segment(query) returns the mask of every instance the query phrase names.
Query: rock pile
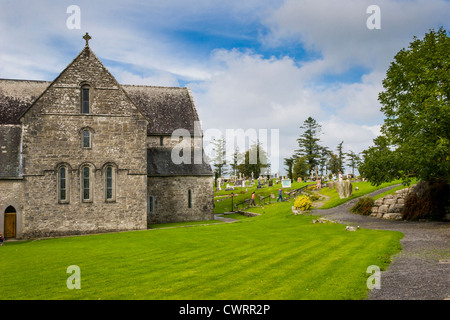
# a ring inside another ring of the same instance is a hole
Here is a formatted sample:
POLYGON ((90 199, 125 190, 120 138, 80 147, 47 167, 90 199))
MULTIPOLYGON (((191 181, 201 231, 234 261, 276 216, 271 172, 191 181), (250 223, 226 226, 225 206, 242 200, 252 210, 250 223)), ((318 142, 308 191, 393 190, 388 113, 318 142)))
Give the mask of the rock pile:
POLYGON ((402 220, 402 211, 405 203, 410 193, 414 191, 415 184, 414 186, 396 191, 394 195, 387 195, 386 197, 375 200, 374 204, 371 210, 371 216, 380 218, 398 220, 402 220))
POLYGON ((322 218, 312 220, 313 225, 314 224, 319 223, 336 223, 336 221, 321 217, 322 218))

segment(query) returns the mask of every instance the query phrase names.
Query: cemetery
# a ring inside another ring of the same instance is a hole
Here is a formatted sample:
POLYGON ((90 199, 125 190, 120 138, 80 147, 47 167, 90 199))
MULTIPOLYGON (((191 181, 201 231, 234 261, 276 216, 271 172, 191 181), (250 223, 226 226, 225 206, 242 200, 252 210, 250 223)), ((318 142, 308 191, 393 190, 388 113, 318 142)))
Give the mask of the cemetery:
POLYGON ((288 198, 290 192, 298 189, 313 194, 317 184, 292 182, 291 187, 285 189, 283 201, 278 202, 269 195, 280 189, 274 179, 272 188, 262 182, 260 189, 255 186, 218 192, 217 199, 225 195, 227 200, 215 202, 216 215, 230 210, 230 194, 235 193, 234 200, 248 198, 255 189, 258 194, 256 205, 245 210, 253 215, 236 214, 240 219, 233 217, 234 223, 205 221, 201 224, 158 225, 148 230, 51 239, 43 241, 23 241, 11 242, 2 247, 0 267, 16 264, 25 266, 20 270, 12 269, 2 277, 3 288, 9 288, 20 277, 22 285, 20 291, 5 290, 3 297, 7 299, 97 299, 101 298, 124 299, 240 299, 363 299, 367 297, 366 277, 362 271, 367 265, 375 263, 383 269, 389 264, 383 257, 398 252, 401 233, 361 229, 356 232, 347 232, 345 226, 318 218, 310 214, 295 215, 291 210, 296 197, 288 198), (66 290, 67 274, 56 271, 70 265, 79 265, 82 271, 81 290, 66 290), (339 279, 324 277, 336 268, 342 270, 339 279), (262 204, 259 195, 270 197, 270 203, 262 204), (114 269, 105 274, 106 266, 114 263, 114 269), (47 283, 48 290, 41 290, 41 282, 47 283), (33 281, 32 277, 38 273, 40 282, 33 281), (135 281, 139 281, 140 290, 136 290, 135 281), (300 278, 297 270, 303 270, 300 278), (23 255, 15 254, 18 249, 23 255), (68 254, 67 247, 72 248, 68 254))
MULTIPOLYGON (((214 142, 215 159, 201 158, 200 163, 174 163, 174 141, 168 138, 180 128, 190 137, 201 137, 197 155, 203 156, 203 132, 190 132, 199 119, 191 90, 187 88, 119 84, 90 49, 88 32, 84 37, 86 46, 75 59, 53 82, 26 81, 39 94, 17 100, 0 90, 0 108, 5 115, 0 122, 0 177, 4 202, 0 216, 0 231, 6 233, 0 244, 0 286, 3 300, 358 300, 414 297, 446 300, 449 285, 441 280, 448 274, 449 250, 450 191, 448 54, 450 46, 448 32, 441 27, 438 31, 430 30, 423 39, 415 37, 409 48, 400 50, 387 70, 378 99, 385 118, 377 133, 372 125, 359 126, 375 136, 372 145, 361 151, 343 142, 349 135, 341 118, 335 139, 322 139, 322 127, 332 122, 325 117, 318 120, 304 114, 300 101, 288 101, 299 132, 295 147, 283 149, 283 167, 271 168, 267 154, 259 140, 245 150, 234 149, 233 163, 227 163, 223 139, 214 142), (383 275, 382 291, 370 285, 372 266, 383 275), (259 155, 255 164, 250 162, 250 150, 259 155), (11 108, 18 106, 23 109, 11 113, 11 108), (82 277, 71 276, 79 270, 82 277), (92 81, 82 80, 88 74, 92 81)), ((227 63, 226 49, 209 54, 229 68, 246 54, 238 48, 234 62, 227 63)), ((213 315, 214 309, 186 304, 181 314, 213 315)), ((229 76, 207 71, 209 81, 225 88, 219 78, 229 76)), ((260 69, 268 62, 277 68, 277 58, 268 61, 257 53, 250 60, 264 59, 260 69)), ((325 98, 328 104, 341 104, 340 95, 325 98)), ((286 56, 284 62, 299 69, 304 66, 286 56)), ((176 80, 175 69, 182 69, 174 64, 166 80, 176 80)), ((190 84, 189 70, 181 70, 185 83, 190 84)), ((177 142, 193 148, 192 140, 182 138, 177 142)), ((193 77, 192 84, 202 89, 208 87, 193 77)), ((0 79, 5 89, 15 80, 0 79)), ((360 71, 365 81, 372 80, 370 75, 360 71)), ((242 116, 230 107, 230 113, 237 118, 242 116)), ((278 101, 274 99, 268 105, 278 108, 278 101)), ((228 103, 241 106, 237 98, 228 103)), ((200 101, 207 101, 208 95, 200 96, 200 101)))

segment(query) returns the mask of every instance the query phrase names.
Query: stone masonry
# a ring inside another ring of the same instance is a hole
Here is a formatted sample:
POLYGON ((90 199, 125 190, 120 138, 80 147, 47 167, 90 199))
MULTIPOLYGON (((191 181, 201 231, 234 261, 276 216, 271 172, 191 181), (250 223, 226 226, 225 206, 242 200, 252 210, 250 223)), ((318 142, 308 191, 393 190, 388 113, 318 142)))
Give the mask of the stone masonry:
POLYGON ((12 226, 9 208, 13 207, 15 211, 15 238, 29 238, 146 229, 149 223, 203 220, 213 219, 213 175, 209 164, 195 162, 176 164, 171 160, 171 150, 179 142, 170 138, 175 129, 182 129, 192 137, 197 134, 202 139, 202 131, 196 132, 194 124, 199 121, 191 92, 186 88, 174 88, 120 85, 86 44, 83 50, 61 73, 53 82, 0 79, 0 233, 4 233, 6 210, 8 214, 8 227, 12 226), (88 111, 85 112, 86 90, 88 90, 88 111), (87 131, 89 143, 85 144, 87 131))
POLYGON ((398 220, 402 220, 402 211, 406 200, 411 192, 413 192, 415 185, 396 191, 394 195, 388 195, 382 198, 375 200, 374 204, 371 211, 371 216, 379 218, 398 220))

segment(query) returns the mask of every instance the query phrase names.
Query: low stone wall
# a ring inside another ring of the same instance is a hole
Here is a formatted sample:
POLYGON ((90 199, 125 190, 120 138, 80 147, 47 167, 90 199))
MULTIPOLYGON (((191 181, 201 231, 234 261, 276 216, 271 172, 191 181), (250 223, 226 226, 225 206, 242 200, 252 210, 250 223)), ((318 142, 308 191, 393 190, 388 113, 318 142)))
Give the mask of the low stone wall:
POLYGON ((396 220, 402 220, 402 211, 405 203, 410 193, 414 191, 415 184, 414 186, 396 191, 394 195, 387 195, 386 197, 375 200, 374 204, 371 211, 371 216, 379 218, 389 219, 396 220))

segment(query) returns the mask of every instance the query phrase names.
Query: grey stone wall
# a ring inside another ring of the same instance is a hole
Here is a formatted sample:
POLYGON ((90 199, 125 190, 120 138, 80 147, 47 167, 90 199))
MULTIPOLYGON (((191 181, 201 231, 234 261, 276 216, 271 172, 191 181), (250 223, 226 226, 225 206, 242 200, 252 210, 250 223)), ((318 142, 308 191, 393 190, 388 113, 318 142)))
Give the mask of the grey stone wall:
POLYGON ((180 176, 176 177, 148 177, 148 196, 152 196, 154 200, 153 211, 148 213, 148 219, 149 223, 160 223, 171 222, 192 221, 211 220, 214 218, 213 207, 213 180, 212 176, 207 176, 203 177, 199 176, 180 176), (191 190, 191 208, 188 208, 188 190, 191 190))
POLYGON ((23 208, 24 230, 24 237, 32 237, 140 229, 146 228, 147 159, 146 142, 147 121, 126 95, 114 79, 89 49, 85 49, 65 70, 35 103, 22 119, 24 127, 23 142, 24 192, 25 196, 23 208), (69 182, 69 203, 62 204, 58 202, 57 181, 57 166, 63 163, 70 169, 69 182), (80 170, 85 163, 92 168, 92 184, 93 196, 91 202, 83 202, 80 170), (116 172, 115 182, 116 198, 112 203, 105 200, 105 164, 113 164, 116 172), (91 87, 91 112, 87 115, 81 113, 81 84, 87 82, 91 87), (88 127, 92 134, 91 148, 83 148, 81 130, 88 127))
POLYGON ((4 214, 7 207, 12 206, 16 209, 16 238, 21 238, 23 237, 22 233, 23 219, 22 211, 23 213, 23 203, 24 199, 23 194, 23 188, 24 184, 22 180, 0 180, 0 233, 4 234, 4 214))
POLYGON ((402 212, 405 202, 410 194, 413 192, 416 185, 396 191, 394 195, 388 195, 385 197, 375 200, 374 204, 371 210, 371 216, 379 218, 389 219, 394 220, 402 220, 402 212))

